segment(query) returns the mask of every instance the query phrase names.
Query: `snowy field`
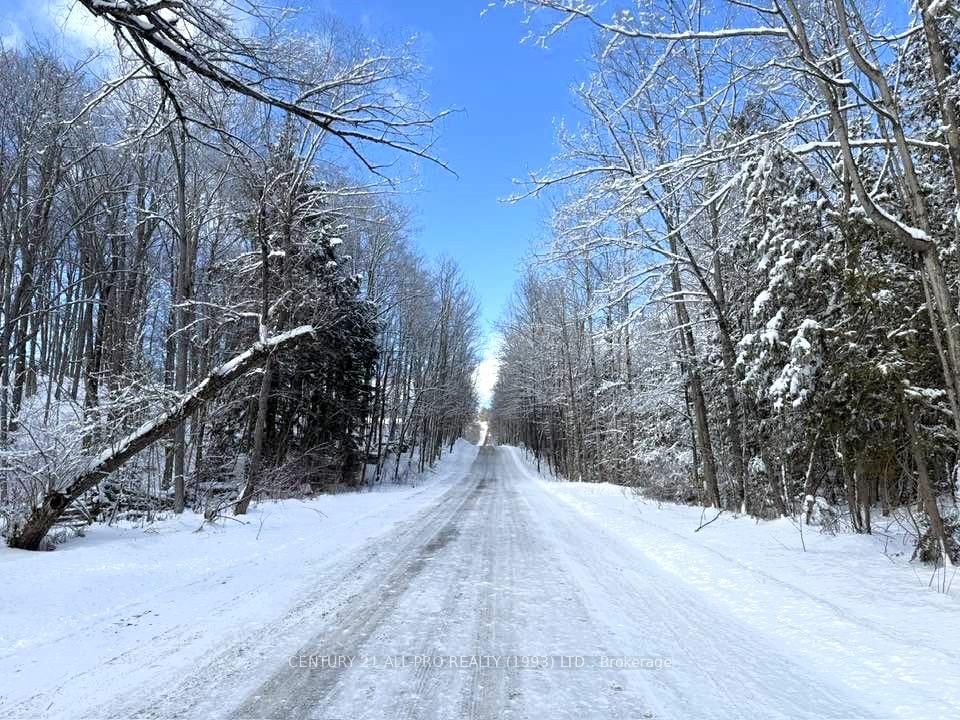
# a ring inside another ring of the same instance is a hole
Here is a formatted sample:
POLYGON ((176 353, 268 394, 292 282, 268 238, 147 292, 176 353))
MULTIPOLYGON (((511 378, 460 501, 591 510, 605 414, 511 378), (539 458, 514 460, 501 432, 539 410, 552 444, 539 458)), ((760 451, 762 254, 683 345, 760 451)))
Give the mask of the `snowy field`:
POLYGON ((645 503, 618 487, 544 480, 515 448, 477 448, 461 442, 433 473, 412 487, 260 505, 243 524, 229 521, 197 531, 202 519, 188 515, 143 529, 97 528, 47 554, 0 550, 0 717, 97 717, 528 718, 956 718, 960 711, 960 599, 929 590, 927 569, 897 556, 878 538, 804 533, 805 552, 796 527, 788 521, 762 523, 725 516, 696 533, 702 515, 698 509, 645 503), (342 656, 354 659, 351 665, 307 667, 303 658, 342 656), (462 657, 459 666, 438 666, 436 658, 462 657))

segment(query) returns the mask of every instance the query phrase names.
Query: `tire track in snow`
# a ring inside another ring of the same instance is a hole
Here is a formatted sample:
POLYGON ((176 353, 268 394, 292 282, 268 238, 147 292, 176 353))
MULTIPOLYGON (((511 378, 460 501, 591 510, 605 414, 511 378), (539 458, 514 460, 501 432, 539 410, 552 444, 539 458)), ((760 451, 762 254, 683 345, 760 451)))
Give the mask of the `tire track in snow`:
POLYGON ((666 574, 593 519, 581 514, 547 492, 519 466, 517 473, 525 478, 522 495, 536 517, 550 519, 540 524, 559 549, 558 558, 594 606, 605 604, 604 620, 617 627, 611 638, 623 655, 636 654, 636 648, 656 648, 656 654, 673 658, 672 671, 647 674, 648 690, 658 712, 667 716, 730 717, 733 711, 738 717, 771 719, 776 718, 869 718, 875 716, 852 700, 851 696, 812 668, 803 667, 797 659, 758 638, 732 616, 666 574))
MULTIPOLYGON (((486 497, 486 483, 489 479, 489 461, 484 461, 476 466, 480 477, 478 490, 463 507, 460 534, 455 547, 448 548, 442 567, 436 568, 434 572, 439 573, 450 569, 447 587, 435 625, 426 629, 427 641, 420 646, 420 655, 434 658, 453 654, 453 647, 441 647, 452 627, 463 619, 464 610, 475 606, 476 598, 471 590, 477 587, 476 579, 482 577, 488 554, 473 552, 483 534, 485 523, 478 515, 478 508, 486 497)), ((394 715, 401 720, 419 720, 438 709, 444 693, 459 691, 451 670, 424 663, 414 671, 412 692, 405 692, 394 704, 394 715)), ((488 451, 481 449, 479 455, 485 455, 488 451)))
MULTIPOLYGON (((378 627, 395 608, 404 594, 425 568, 431 557, 456 538, 462 509, 479 494, 478 459, 471 469, 465 491, 445 495, 441 503, 414 519, 403 534, 400 550, 390 554, 399 561, 395 567, 382 574, 376 571, 367 573, 370 579, 353 598, 355 602, 334 618, 326 629, 301 648, 300 655, 339 655, 356 656, 360 647, 369 640, 378 627), (425 528, 428 535, 422 538, 425 528)), ((287 665, 278 669, 271 678, 247 698, 232 715, 237 718, 305 718, 324 711, 324 707, 348 668, 344 666, 309 669, 292 668, 287 665)))
MULTIPOLYGON (((281 650, 287 647, 294 651, 302 645, 305 628, 312 634, 329 625, 338 616, 370 596, 369 578, 382 578, 402 561, 411 548, 425 544, 424 528, 439 528, 450 519, 472 490, 472 477, 469 471, 431 504, 415 513, 410 520, 401 521, 385 535, 374 538, 332 565, 310 562, 304 568, 305 575, 316 573, 314 578, 306 582, 296 601, 274 620, 258 625, 239 628, 235 640, 220 651, 205 658, 187 676, 166 685, 159 692, 132 695, 94 707, 86 716, 96 718, 116 718, 223 717, 246 696, 246 692, 262 684, 261 668, 265 661, 277 668, 290 656, 281 650)), ((143 648, 147 655, 155 654, 155 648, 143 648)), ((36 715, 25 712, 21 707, 19 717, 36 715)), ((131 663, 138 656, 138 652, 126 660, 131 663)), ((235 602, 244 602, 244 596, 236 596, 235 602)))
MULTIPOLYGON (((503 654, 503 648, 498 641, 500 624, 507 626, 509 619, 503 616, 500 599, 506 590, 502 582, 501 568, 503 560, 497 552, 497 539, 503 528, 503 503, 502 478, 499 483, 489 464, 480 485, 486 506, 484 514, 482 551, 483 563, 479 610, 473 642, 473 652, 478 658, 503 654)), ((503 695, 503 673, 500 668, 490 668, 479 664, 471 669, 469 680, 460 704, 460 716, 472 720, 484 720, 500 717, 500 705, 503 695)))

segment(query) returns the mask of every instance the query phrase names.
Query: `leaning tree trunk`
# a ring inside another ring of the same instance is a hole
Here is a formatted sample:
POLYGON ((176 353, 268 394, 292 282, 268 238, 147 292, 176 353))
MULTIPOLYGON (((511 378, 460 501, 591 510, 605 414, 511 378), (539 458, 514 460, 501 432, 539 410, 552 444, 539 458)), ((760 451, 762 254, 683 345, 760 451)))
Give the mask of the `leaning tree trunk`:
POLYGON ((263 361, 273 352, 297 343, 316 330, 311 326, 302 326, 259 343, 214 370, 191 390, 170 410, 153 420, 147 422, 121 440, 109 446, 91 460, 85 468, 68 481, 63 489, 48 491, 41 502, 32 512, 24 524, 14 530, 8 542, 11 547, 30 550, 39 549, 45 536, 70 504, 141 451, 172 432, 204 402, 216 396, 219 391, 263 361))

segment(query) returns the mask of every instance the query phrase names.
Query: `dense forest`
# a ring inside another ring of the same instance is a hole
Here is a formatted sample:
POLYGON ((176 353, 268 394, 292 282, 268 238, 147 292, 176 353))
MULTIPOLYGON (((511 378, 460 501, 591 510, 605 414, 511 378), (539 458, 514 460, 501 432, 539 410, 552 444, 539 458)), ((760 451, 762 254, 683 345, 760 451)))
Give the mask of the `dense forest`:
POLYGON ((566 478, 633 485, 649 496, 767 517, 786 516, 857 532, 871 532, 871 512, 891 517, 914 533, 921 558, 942 562, 957 557, 960 425, 960 78, 960 19, 955 4, 920 0, 909 17, 896 18, 886 3, 785 0, 763 3, 663 2, 637 13, 578 0, 520 0, 534 39, 549 43, 574 26, 588 25, 593 38, 589 80, 576 90, 584 121, 561 136, 562 151, 549 171, 532 177, 521 195, 556 194, 550 243, 530 262, 503 325, 502 365, 492 408, 493 431, 501 441, 525 444, 553 472, 566 478))
POLYGON ((313 34, 272 32, 256 42, 239 33, 226 7, 208 3, 84 4, 115 26, 120 57, 70 63, 44 48, 3 50, 0 62, 0 328, 0 501, 4 531, 13 546, 37 548, 51 527, 195 508, 210 517, 245 512, 253 498, 289 496, 397 479, 432 462, 475 421, 477 400, 472 381, 479 337, 476 302, 454 263, 424 261, 409 238, 410 216, 381 165, 400 155, 426 155, 434 118, 422 112, 417 88, 418 65, 406 47, 384 48, 334 24, 313 34), (118 79, 104 83, 97 62, 119 63, 118 79), (180 7, 179 23, 163 12, 180 7))
POLYGON ((0 0, 0 718, 491 720, 960 718, 960 0, 0 0))
MULTIPOLYGON (((560 153, 545 172, 531 175, 514 200, 543 195, 551 201, 550 242, 527 263, 504 321, 500 374, 490 410, 493 437, 527 447, 559 477, 630 485, 655 498, 871 533, 874 512, 910 528, 922 559, 950 562, 957 554, 960 423, 960 81, 960 22, 950 3, 922 2, 901 19, 867 3, 779 1, 769 5, 667 1, 636 13, 577 0, 506 0, 522 8, 530 39, 546 44, 577 28, 590 34, 589 79, 574 90, 582 119, 559 134, 560 153)), ((252 500, 375 484, 430 465, 477 420, 478 305, 455 263, 423 260, 411 238, 411 212, 397 196, 394 163, 403 158, 444 165, 433 153, 438 121, 421 89, 423 70, 409 43, 389 46, 331 20, 305 31, 287 26, 286 14, 251 2, 238 9, 216 2, 81 0, 77 5, 113 29, 115 53, 73 62, 41 46, 2 50, 0 141, 0 441, 3 532, 14 547, 40 547, 51 528, 191 508, 212 517, 245 513, 252 500)))

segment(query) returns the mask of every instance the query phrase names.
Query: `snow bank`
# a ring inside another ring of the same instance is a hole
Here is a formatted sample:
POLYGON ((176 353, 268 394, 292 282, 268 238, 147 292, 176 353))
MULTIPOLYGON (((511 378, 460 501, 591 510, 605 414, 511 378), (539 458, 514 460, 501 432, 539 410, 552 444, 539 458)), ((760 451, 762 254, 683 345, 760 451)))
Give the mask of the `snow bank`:
POLYGON ((413 487, 386 485, 377 490, 318 497, 307 501, 290 500, 256 505, 245 518, 204 525, 201 517, 190 513, 143 528, 91 527, 86 535, 45 553, 0 548, 0 716, 76 717, 110 698, 139 688, 168 686, 197 660, 254 628, 264 627, 318 588, 311 585, 318 573, 434 502, 469 470, 478 448, 462 441, 413 487), (31 699, 43 698, 43 707, 28 705, 31 699), (116 670, 104 675, 106 665, 116 670))
MULTIPOLYGON (((944 707, 960 708, 960 684, 949 680, 960 676, 960 577, 956 578, 949 596, 930 589, 930 567, 909 562, 911 548, 899 553, 878 536, 820 534, 815 528, 805 528, 802 545, 798 527, 787 519, 765 522, 725 514, 697 533, 697 528, 716 514, 694 507, 648 502, 621 486, 546 480, 538 475, 527 457, 518 448, 508 448, 520 473, 579 516, 592 543, 613 543, 628 553, 623 560, 642 573, 647 566, 668 582, 680 582, 692 596, 705 600, 757 637, 761 637, 803 659, 823 677, 852 689, 851 697, 867 698, 880 717, 940 718, 944 707)), ((811 678, 812 693, 817 679, 811 678)))

